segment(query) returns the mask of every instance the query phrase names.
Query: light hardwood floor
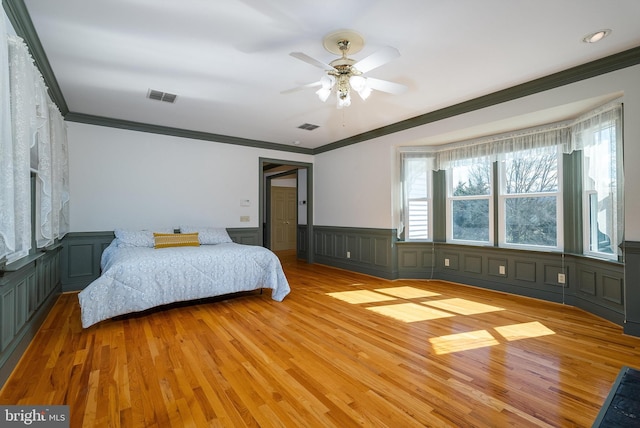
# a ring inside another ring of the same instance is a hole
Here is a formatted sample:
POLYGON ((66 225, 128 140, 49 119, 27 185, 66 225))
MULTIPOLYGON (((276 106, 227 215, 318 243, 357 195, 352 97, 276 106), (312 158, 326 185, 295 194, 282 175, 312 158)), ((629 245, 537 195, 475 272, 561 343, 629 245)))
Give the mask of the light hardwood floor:
POLYGON ((318 265, 308 265, 286 254, 281 257, 293 292, 281 303, 270 300, 270 290, 225 300, 183 305, 130 317, 106 321, 85 330, 81 329, 77 296, 73 292, 61 296, 20 363, 0 393, 0 404, 68 404, 72 427, 194 427, 217 426, 343 427, 360 426, 383 427, 451 426, 460 427, 591 426, 622 365, 640 367, 640 339, 623 335, 620 327, 572 307, 537 301, 445 282, 408 280, 389 281, 318 265))

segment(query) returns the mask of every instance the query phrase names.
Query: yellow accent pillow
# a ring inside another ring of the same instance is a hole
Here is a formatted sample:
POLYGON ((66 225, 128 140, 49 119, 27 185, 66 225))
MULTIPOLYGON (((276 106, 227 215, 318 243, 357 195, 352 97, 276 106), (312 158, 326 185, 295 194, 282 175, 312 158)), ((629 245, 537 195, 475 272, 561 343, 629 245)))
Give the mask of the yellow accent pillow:
POLYGON ((187 246, 200 246, 198 235, 198 233, 177 233, 179 234, 171 233, 154 233, 154 239, 155 243, 154 248, 180 247, 187 246))

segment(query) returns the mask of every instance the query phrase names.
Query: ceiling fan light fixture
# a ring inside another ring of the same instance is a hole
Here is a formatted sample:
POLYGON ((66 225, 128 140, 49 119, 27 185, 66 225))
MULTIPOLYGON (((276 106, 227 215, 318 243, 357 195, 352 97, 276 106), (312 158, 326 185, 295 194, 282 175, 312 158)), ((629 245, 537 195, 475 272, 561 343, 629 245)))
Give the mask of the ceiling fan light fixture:
POLYGON ((349 82, 352 88, 358 92, 362 90, 366 87, 366 80, 367 79, 362 76, 358 75, 355 75, 350 77, 349 82))
POLYGON ((321 101, 324 102, 327 100, 331 93, 331 88, 327 88, 323 87, 316 91, 316 93, 321 101))
POLYGON ((351 104, 351 99, 349 91, 345 91, 338 91, 337 94, 337 109, 341 109, 345 107, 349 107, 351 104))
POLYGON ((354 89, 363 100, 365 100, 368 98, 372 91, 371 87, 369 86, 366 78, 359 75, 355 75, 350 77, 349 82, 350 86, 354 89))
POLYGON ((323 46, 331 53, 339 55, 341 57, 328 63, 313 58, 301 52, 291 52, 290 55, 316 67, 323 69, 325 73, 320 80, 294 89, 281 92, 286 93, 292 92, 298 89, 321 86, 316 92, 322 103, 326 101, 332 92, 336 91, 337 107, 340 109, 351 105, 351 94, 352 88, 364 101, 369 97, 373 89, 397 95, 407 89, 405 85, 373 78, 366 78, 362 75, 384 64, 400 55, 399 51, 395 48, 387 46, 358 61, 348 57, 347 54, 356 53, 363 48, 364 40, 362 36, 351 30, 340 30, 324 36, 323 46))

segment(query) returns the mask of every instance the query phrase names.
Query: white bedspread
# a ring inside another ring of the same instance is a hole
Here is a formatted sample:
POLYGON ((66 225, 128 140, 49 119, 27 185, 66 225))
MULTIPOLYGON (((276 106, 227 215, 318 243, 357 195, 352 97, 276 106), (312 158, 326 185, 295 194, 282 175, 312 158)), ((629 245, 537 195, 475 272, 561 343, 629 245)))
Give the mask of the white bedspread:
POLYGON ((82 324, 84 328, 115 316, 144 310, 165 304, 264 288, 272 289, 272 300, 281 301, 291 291, 279 260, 274 253, 264 247, 227 243, 194 247, 175 247, 158 249, 141 247, 118 248, 114 241, 103 253, 101 263, 102 275, 79 293, 82 324))

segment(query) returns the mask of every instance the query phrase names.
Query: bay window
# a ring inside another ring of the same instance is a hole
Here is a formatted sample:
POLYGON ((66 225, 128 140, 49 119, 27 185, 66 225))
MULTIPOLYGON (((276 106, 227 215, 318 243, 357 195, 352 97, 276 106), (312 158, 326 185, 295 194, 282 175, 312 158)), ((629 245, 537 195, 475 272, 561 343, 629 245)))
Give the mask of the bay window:
MULTIPOLYGON (((571 241, 569 251, 612 260, 621 260, 622 252, 619 247, 623 239, 622 104, 613 101, 573 120, 431 148, 401 148, 402 216, 405 228, 404 240, 433 240, 433 223, 446 227, 446 242, 474 245, 495 245, 501 247, 549 251, 565 251, 565 233, 571 241), (582 222, 564 216, 564 203, 572 210, 582 204, 582 222), (432 171, 446 171, 446 182, 438 180, 439 186, 432 190, 432 171), (433 198, 437 201, 437 215, 446 215, 446 223, 442 217, 434 219, 433 198), (563 185, 564 173, 568 182, 563 185)), ((435 234, 445 237, 444 231, 437 230, 435 234)))

